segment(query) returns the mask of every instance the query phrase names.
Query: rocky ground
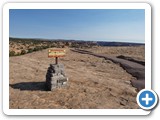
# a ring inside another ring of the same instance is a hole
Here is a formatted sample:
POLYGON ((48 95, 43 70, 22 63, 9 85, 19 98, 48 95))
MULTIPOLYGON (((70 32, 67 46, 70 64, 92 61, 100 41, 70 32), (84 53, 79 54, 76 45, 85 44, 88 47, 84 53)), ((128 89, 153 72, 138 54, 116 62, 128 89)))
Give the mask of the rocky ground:
MULTIPOLYGON (((136 79, 129 74, 118 64, 113 63, 112 61, 86 54, 83 54, 72 51, 68 48, 66 48, 67 53, 65 57, 59 59, 59 63, 64 63, 66 73, 69 79, 69 85, 65 88, 60 88, 53 91, 46 91, 45 86, 45 76, 50 63, 54 63, 54 58, 48 58, 48 51, 47 49, 40 51, 27 54, 19 56, 11 57, 9 61, 10 71, 10 83, 9 104, 10 109, 14 109, 18 108, 25 109, 52 109, 61 108, 84 109, 89 108, 104 109, 133 109, 138 108, 136 101, 136 97, 137 93, 134 87, 131 87, 130 80, 136 79)), ((98 47, 87 50, 97 53, 106 54, 115 56, 120 55, 125 55, 142 60, 144 60, 144 47, 98 47)))

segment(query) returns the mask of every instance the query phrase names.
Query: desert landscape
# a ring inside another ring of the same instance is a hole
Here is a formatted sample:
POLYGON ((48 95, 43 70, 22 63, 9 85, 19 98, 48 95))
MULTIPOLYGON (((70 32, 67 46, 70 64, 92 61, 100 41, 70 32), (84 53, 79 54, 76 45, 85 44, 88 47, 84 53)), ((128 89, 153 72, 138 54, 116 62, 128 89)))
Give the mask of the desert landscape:
POLYGON ((39 41, 33 42, 33 40, 26 42, 22 40, 10 40, 9 77, 9 108, 12 109, 135 109, 139 108, 139 107, 136 101, 137 91, 144 88, 144 83, 145 79, 144 75, 145 61, 145 45, 126 46, 121 45, 111 46, 107 46, 99 45, 95 42, 78 42, 72 41, 66 42, 59 40, 61 42, 55 41, 50 42, 44 41, 39 41), (54 91, 47 91, 45 85, 47 68, 48 68, 50 64, 54 64, 55 62, 54 58, 48 58, 48 48, 56 48, 58 47, 66 50, 66 56, 59 59, 59 63, 64 64, 66 74, 69 79, 67 87, 55 89, 54 91))

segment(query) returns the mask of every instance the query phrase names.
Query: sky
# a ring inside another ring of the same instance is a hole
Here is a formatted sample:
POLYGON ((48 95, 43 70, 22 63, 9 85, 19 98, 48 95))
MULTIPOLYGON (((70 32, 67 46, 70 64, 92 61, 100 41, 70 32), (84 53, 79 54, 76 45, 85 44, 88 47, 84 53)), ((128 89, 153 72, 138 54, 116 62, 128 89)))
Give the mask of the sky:
POLYGON ((33 38, 56 39, 67 39, 81 40, 102 41, 109 41, 124 42, 128 42, 145 43, 145 9, 10 9, 9 14, 9 33, 10 37, 27 38, 33 38))

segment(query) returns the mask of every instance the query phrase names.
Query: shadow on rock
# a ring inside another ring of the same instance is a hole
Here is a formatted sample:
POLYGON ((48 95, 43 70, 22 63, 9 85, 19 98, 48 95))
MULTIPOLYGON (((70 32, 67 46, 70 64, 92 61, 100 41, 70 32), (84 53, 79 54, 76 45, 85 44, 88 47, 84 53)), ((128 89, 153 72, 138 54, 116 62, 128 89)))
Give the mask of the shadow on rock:
POLYGON ((10 84, 10 88, 11 87, 15 89, 26 90, 31 90, 32 91, 37 90, 42 91, 46 91, 46 86, 45 82, 20 82, 22 83, 10 84))

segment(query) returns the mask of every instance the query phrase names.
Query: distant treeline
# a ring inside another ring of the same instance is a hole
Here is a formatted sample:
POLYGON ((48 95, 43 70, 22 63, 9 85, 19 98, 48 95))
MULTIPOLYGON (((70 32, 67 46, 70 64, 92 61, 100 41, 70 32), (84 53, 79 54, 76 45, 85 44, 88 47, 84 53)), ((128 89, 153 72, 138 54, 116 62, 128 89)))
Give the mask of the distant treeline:
POLYGON ((14 50, 10 50, 9 52, 9 56, 16 56, 23 55, 27 53, 31 53, 37 51, 49 48, 63 48, 67 47, 74 48, 90 48, 94 46, 136 46, 143 45, 145 44, 138 43, 134 43, 118 42, 113 42, 97 41, 91 41, 75 40, 71 40, 55 39, 51 40, 47 39, 34 39, 18 38, 11 38, 10 36, 9 41, 10 47, 15 47, 16 43, 18 47, 16 49, 20 51, 21 52, 15 52, 14 50))
POLYGON ((63 48, 67 47, 74 48, 90 48, 94 46, 97 46, 97 43, 90 41, 83 41, 67 40, 52 40, 36 39, 27 39, 21 38, 23 39, 19 38, 9 38, 9 42, 10 46, 11 47, 15 46, 16 43, 18 47, 19 46, 17 49, 22 51, 20 52, 15 52, 14 50, 10 50, 9 52, 9 56, 15 56, 24 55, 24 54, 33 52, 49 48, 63 48))
POLYGON ((32 42, 32 43, 37 44, 41 43, 46 42, 49 44, 51 43, 55 43, 58 44, 56 47, 62 47, 62 46, 57 43, 64 43, 62 44, 70 47, 83 47, 83 46, 85 47, 98 46, 96 45, 101 46, 137 46, 146 45, 143 43, 138 43, 122 42, 115 42, 99 41, 93 41, 77 40, 73 40, 57 39, 35 39, 19 38, 11 38, 11 36, 9 40, 12 41, 12 40, 18 43, 28 43, 28 44, 32 42))

